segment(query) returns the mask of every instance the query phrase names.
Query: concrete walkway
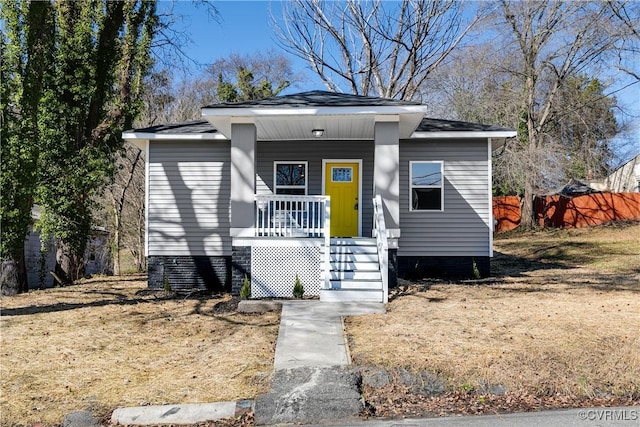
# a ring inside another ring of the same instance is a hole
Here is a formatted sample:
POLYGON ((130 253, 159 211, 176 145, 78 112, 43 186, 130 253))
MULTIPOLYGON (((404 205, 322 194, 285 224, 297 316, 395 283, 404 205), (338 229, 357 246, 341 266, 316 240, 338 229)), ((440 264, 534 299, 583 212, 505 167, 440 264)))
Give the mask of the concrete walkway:
POLYGON ((382 313, 386 310, 381 303, 323 303, 316 301, 288 301, 283 303, 280 327, 276 350, 274 365, 275 370, 271 383, 271 391, 255 400, 254 417, 256 425, 264 425, 354 420, 363 409, 360 391, 360 375, 349 367, 350 361, 343 324, 343 316, 376 313, 382 313))
POLYGON ((328 303, 316 301, 285 301, 282 308, 281 321, 276 348, 274 370, 290 369, 304 367, 316 367, 345 366, 350 363, 346 341, 344 336, 343 317, 347 316, 385 312, 384 305, 379 303, 328 303))

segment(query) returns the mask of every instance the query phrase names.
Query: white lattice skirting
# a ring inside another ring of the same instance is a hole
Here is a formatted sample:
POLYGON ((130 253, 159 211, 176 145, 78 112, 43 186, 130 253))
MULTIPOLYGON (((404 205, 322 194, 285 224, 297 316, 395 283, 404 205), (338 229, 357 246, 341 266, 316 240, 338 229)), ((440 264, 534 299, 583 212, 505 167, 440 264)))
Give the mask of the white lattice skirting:
POLYGON ((305 295, 318 295, 321 287, 321 248, 317 246, 291 247, 253 246, 251 252, 251 274, 252 278, 251 289, 252 298, 277 297, 292 297, 296 273, 303 284, 305 295))

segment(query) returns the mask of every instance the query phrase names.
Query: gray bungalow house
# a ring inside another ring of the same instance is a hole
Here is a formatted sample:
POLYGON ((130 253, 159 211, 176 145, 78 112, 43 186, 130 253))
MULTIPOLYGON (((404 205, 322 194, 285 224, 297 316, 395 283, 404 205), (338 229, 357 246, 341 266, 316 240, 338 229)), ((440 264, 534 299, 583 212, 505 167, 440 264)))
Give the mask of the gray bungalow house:
POLYGON ((475 266, 483 276, 489 275, 489 261, 492 254, 491 151, 516 135, 514 130, 479 124, 425 118, 426 107, 420 103, 315 91, 247 102, 215 104, 201 109, 204 120, 125 131, 122 137, 136 144, 146 152, 146 246, 150 287, 162 287, 167 280, 173 288, 229 288, 237 295, 246 277, 251 283, 252 297, 291 297, 296 276, 300 277, 307 295, 319 295, 323 301, 387 301, 388 289, 401 277, 444 276, 470 276, 475 266))

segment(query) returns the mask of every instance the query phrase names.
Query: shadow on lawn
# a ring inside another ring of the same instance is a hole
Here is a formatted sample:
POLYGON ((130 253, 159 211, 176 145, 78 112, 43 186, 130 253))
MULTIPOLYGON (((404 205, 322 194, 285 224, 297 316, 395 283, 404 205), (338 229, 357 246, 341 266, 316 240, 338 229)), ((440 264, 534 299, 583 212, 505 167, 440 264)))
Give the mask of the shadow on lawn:
POLYGON ((490 279, 500 279, 508 277, 522 277, 529 273, 540 270, 549 270, 553 269, 562 270, 566 270, 575 268, 558 262, 552 261, 533 260, 504 253, 498 251, 494 251, 494 256, 491 262, 491 274, 490 279))
POLYGON ((421 297, 428 302, 441 302, 442 298, 431 298, 427 292, 433 285, 440 285, 495 286, 506 292, 529 293, 543 292, 548 293, 562 293, 569 289, 583 289, 587 288, 603 292, 628 291, 635 293, 640 293, 640 269, 632 269, 628 273, 602 272, 591 269, 582 269, 579 263, 575 266, 567 263, 563 254, 557 252, 555 257, 549 256, 549 252, 559 251, 557 245, 539 249, 547 255, 543 258, 534 260, 495 251, 491 264, 491 273, 489 277, 481 279, 449 280, 426 278, 401 284, 390 292, 390 301, 407 296, 421 297), (551 286, 552 285, 564 285, 563 287, 551 286))
POLYGON ((81 303, 59 303, 47 305, 37 305, 13 308, 6 308, 1 310, 0 316, 14 316, 29 315, 65 311, 89 307, 99 307, 111 305, 134 305, 143 302, 149 302, 149 300, 142 300, 126 299, 129 298, 123 295, 117 299, 110 299, 81 303))
MULTIPOLYGON (((164 296, 162 292, 159 293, 159 297, 152 294, 145 294, 146 297, 138 298, 132 297, 128 295, 115 292, 103 291, 92 291, 91 290, 81 292, 95 297, 96 294, 105 295, 105 299, 87 302, 61 302, 53 304, 23 306, 25 307, 3 308, 0 312, 0 316, 17 316, 59 312, 91 307, 102 307, 111 305, 118 306, 123 306, 136 305, 142 303, 161 303, 170 300, 182 300, 187 298, 179 295, 164 296)), ((196 298, 186 297, 190 299, 195 299, 199 300, 198 307, 202 305, 203 301, 209 299, 200 297, 196 298)), ((198 308, 191 314, 205 314, 198 308)), ((219 299, 214 297, 210 298, 219 299)))
POLYGON ((63 286, 66 288, 72 288, 75 286, 80 286, 89 284, 94 285, 110 283, 127 282, 139 282, 143 281, 146 282, 146 274, 137 274, 132 274, 116 276, 94 276, 89 279, 89 281, 81 281, 76 284, 69 285, 63 286))

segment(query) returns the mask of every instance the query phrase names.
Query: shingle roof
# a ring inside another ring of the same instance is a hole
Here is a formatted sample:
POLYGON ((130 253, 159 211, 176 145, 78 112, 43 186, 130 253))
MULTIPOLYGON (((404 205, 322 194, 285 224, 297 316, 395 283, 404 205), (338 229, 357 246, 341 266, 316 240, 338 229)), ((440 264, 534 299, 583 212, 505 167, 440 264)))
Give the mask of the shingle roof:
MULTIPOLYGON (((490 125, 466 122, 424 118, 416 130, 416 132, 441 132, 445 131, 449 132, 490 131, 511 131, 512 129, 490 125)), ((219 132, 207 121, 190 121, 185 122, 134 129, 126 132, 157 134, 215 134, 219 132)))
POLYGON ((490 125, 476 123, 428 118, 424 118, 416 129, 416 132, 441 132, 445 131, 450 132, 488 131, 491 132, 502 131, 513 131, 513 129, 490 125))
POLYGON ((203 108, 223 108, 274 107, 291 108, 314 107, 337 107, 370 106, 401 106, 422 105, 420 102, 402 101, 391 99, 364 96, 323 91, 310 91, 301 93, 274 97, 258 100, 233 103, 227 103, 211 104, 203 108))
MULTIPOLYGON (((280 96, 257 100, 235 103, 224 103, 208 105, 204 108, 283 108, 327 107, 382 107, 421 106, 419 102, 397 100, 322 91, 310 91, 302 93, 280 96)), ((513 131, 512 129, 491 125, 459 121, 425 118, 424 117, 414 132, 490 132, 513 131)), ((219 134, 219 132, 212 124, 205 120, 197 120, 185 122, 155 126, 127 131, 135 133, 196 135, 201 134, 219 134)))
POLYGON ((197 121, 192 121, 169 124, 159 125, 143 128, 138 128, 126 132, 158 134, 215 134, 219 132, 206 120, 195 120, 197 121))

